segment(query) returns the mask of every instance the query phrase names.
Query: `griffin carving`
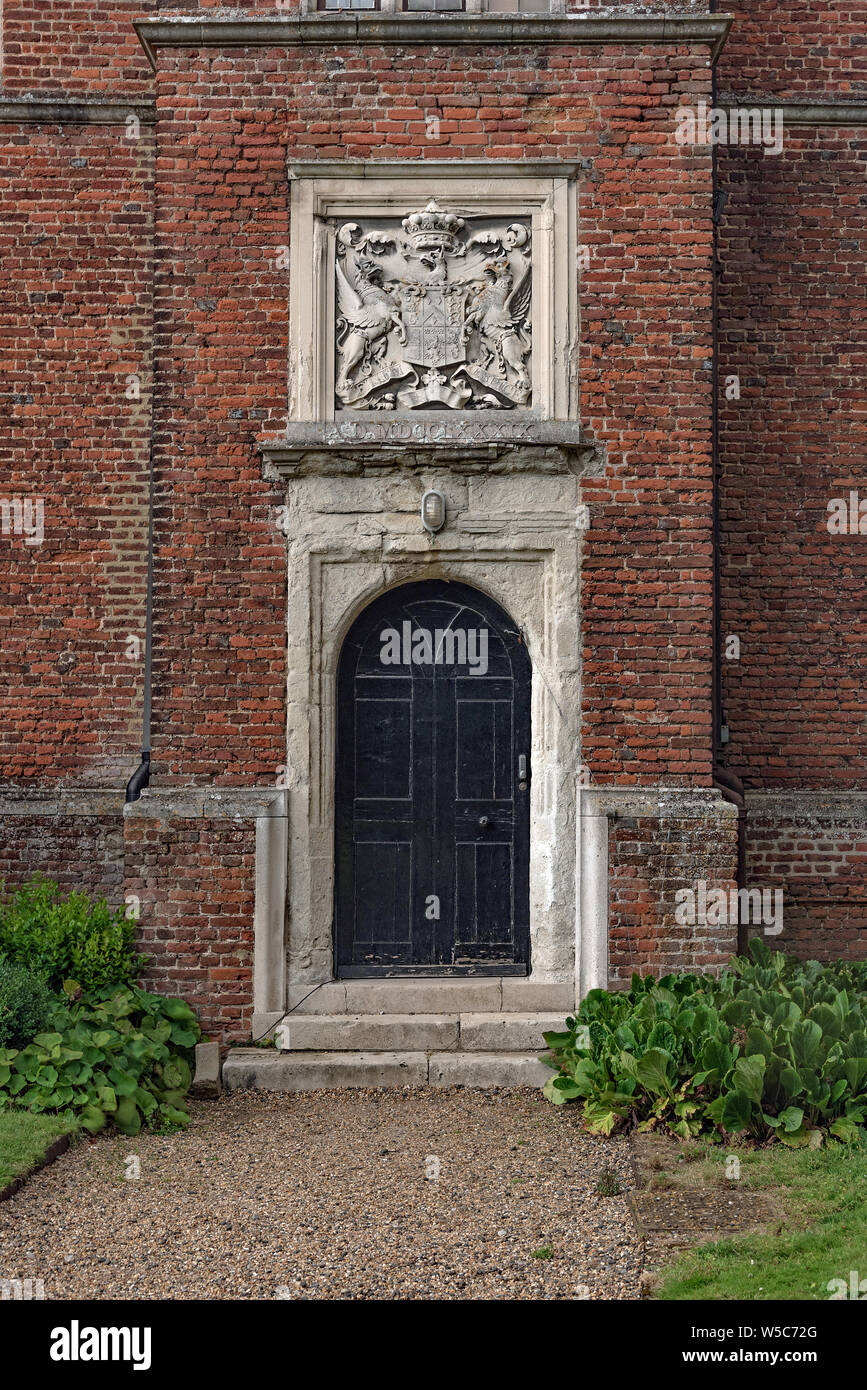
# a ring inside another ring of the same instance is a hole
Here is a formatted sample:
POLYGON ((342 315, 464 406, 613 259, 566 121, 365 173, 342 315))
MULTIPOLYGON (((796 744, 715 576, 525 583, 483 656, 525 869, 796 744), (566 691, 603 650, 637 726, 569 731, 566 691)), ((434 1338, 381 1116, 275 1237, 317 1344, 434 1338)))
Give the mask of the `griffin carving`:
POLYGON ((513 276, 507 260, 494 260, 486 268, 486 278, 477 285, 463 329, 467 338, 473 328, 477 328, 482 358, 480 365, 487 374, 491 374, 509 386, 515 397, 526 399, 530 391, 530 378, 525 363, 531 345, 529 320, 531 289, 531 278, 528 270, 517 287, 513 288, 513 276))
POLYGON ((389 329, 394 328, 398 342, 404 343, 405 336, 397 302, 381 285, 382 272, 380 267, 367 257, 357 259, 356 286, 351 285, 338 260, 336 269, 338 308, 337 341, 341 371, 336 387, 338 394, 352 392, 351 374, 360 366, 363 373, 369 373, 387 351, 389 329))

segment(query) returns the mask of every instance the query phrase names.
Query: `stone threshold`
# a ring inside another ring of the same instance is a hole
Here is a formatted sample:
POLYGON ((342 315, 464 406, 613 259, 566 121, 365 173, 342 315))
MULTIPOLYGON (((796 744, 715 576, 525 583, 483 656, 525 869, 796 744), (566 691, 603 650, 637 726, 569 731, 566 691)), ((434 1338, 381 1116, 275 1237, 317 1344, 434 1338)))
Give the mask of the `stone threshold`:
POLYGON ((601 9, 566 15, 488 15, 404 12, 388 14, 381 11, 329 14, 323 12, 285 16, 238 17, 237 11, 203 17, 194 15, 155 17, 132 21, 153 70, 157 70, 156 50, 161 47, 245 47, 334 46, 357 44, 412 46, 418 44, 490 46, 496 44, 555 44, 578 45, 662 44, 670 48, 691 43, 709 45, 711 65, 717 61, 734 19, 732 14, 688 14, 670 11, 642 16, 601 9))

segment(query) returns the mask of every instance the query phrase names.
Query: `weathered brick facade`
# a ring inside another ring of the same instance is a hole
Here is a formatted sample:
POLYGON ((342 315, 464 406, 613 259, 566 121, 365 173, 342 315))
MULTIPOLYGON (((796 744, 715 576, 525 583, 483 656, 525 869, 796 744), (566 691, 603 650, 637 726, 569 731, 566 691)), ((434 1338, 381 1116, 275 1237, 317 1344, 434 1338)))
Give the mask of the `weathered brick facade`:
MULTIPOLYGON (((795 5, 770 18, 755 0, 732 5, 733 26, 691 5, 571 6, 504 25, 503 11, 461 16, 375 16, 305 14, 261 2, 242 11, 84 0, 57 9, 4 0, 0 130, 2 411, 0 489, 10 520, 0 541, 2 874, 13 882, 33 869, 139 900, 151 982, 191 998, 209 1028, 228 1041, 250 1037, 254 1011, 254 946, 274 910, 262 857, 268 808, 194 806, 196 789, 286 796, 289 816, 313 816, 293 781, 298 749, 287 743, 287 710, 320 674, 299 668, 286 634, 304 601, 287 580, 287 537, 279 517, 298 495, 263 459, 261 444, 286 430, 290 356, 290 164, 389 161, 489 161, 492 170, 555 160, 575 171, 580 257, 576 257, 581 496, 590 516, 580 555, 580 741, 573 758, 593 787, 666 793, 665 807, 611 813, 607 846, 608 978, 621 985, 632 971, 717 967, 738 946, 738 926, 693 928, 675 922, 675 893, 698 880, 730 887, 738 877, 737 815, 712 788, 722 766, 747 787, 744 881, 791 893, 792 917, 776 944, 806 955, 863 954, 867 901, 864 885, 864 577, 867 534, 829 534, 828 500, 867 487, 865 472, 865 44, 859 5, 795 5), (676 141, 675 111, 743 101, 785 103, 783 151, 676 141), (153 473, 152 787, 123 815, 124 788, 141 750, 150 469, 153 473), (13 499, 45 503, 42 543, 14 528, 13 499), (788 792, 786 808, 751 809, 750 796, 788 792), (675 799, 697 791, 711 798, 700 818, 675 799), (714 698, 717 642, 722 704, 714 698)), ((404 501, 369 507, 381 544, 410 525, 404 501)), ((285 998, 257 982, 259 1017, 278 1013, 285 998)))

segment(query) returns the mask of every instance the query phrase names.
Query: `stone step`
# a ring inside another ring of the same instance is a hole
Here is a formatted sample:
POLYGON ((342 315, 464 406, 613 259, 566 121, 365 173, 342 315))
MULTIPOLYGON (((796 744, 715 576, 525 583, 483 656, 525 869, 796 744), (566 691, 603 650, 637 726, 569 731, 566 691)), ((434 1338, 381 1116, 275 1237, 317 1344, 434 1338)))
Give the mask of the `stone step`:
POLYGON ((458 1048, 460 1040, 459 1014, 321 1014, 301 1016, 292 1014, 277 1026, 280 1051, 425 1052, 458 1048))
POLYGON ((430 1053, 428 1079, 430 1085, 441 1086, 461 1085, 488 1088, 516 1086, 541 1087, 552 1075, 552 1070, 539 1060, 539 1052, 466 1052, 430 1053))
POLYGON ((561 1013, 491 1013, 443 1014, 332 1014, 291 1015, 278 1026, 280 1051, 326 1051, 391 1052, 463 1050, 497 1052, 544 1051, 543 1032, 563 1029, 564 1018, 561 1013))
POLYGON ((294 986, 290 989, 288 1006, 294 1017, 300 1014, 353 1015, 386 1014, 452 1014, 506 1012, 533 1012, 562 1013, 561 1022, 575 1007, 574 987, 569 983, 538 981, 524 977, 506 978, 479 977, 463 978, 422 977, 409 978, 332 981, 321 985, 294 986))
POLYGON ((551 1012, 513 1013, 504 1011, 499 1013, 469 1013, 460 1015, 460 1035, 459 1050, 466 1052, 533 1052, 537 1054, 546 1050, 543 1033, 553 1031, 564 1031, 565 1012, 551 1012))
POLYGON ((535 1053, 499 1052, 407 1051, 403 1052, 337 1051, 280 1052, 254 1048, 236 1048, 229 1053, 223 1065, 223 1085, 228 1090, 262 1089, 279 1092, 294 1092, 318 1089, 357 1087, 453 1086, 458 1085, 488 1088, 513 1086, 540 1087, 551 1073, 535 1053))

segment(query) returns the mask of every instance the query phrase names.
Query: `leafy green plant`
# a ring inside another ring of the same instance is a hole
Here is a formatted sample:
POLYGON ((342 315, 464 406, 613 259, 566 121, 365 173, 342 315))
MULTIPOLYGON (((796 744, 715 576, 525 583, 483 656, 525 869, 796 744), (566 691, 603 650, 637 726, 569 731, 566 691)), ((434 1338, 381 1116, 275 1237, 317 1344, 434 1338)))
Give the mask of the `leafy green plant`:
POLYGON ((827 965, 790 959, 758 940, 751 943, 751 958, 735 958, 719 978, 685 974, 643 979, 634 974, 629 992, 590 991, 565 1032, 544 1034, 552 1055, 544 1059, 559 1073, 545 1084, 544 1094, 556 1104, 578 1101, 589 1129, 606 1134, 629 1122, 645 1129, 663 1127, 685 1139, 708 1131, 713 1138, 744 1131, 761 1142, 773 1137, 791 1147, 822 1144, 825 1135, 850 1144, 862 1140, 867 1112, 867 963, 839 962, 827 965))
POLYGON ((136 922, 126 918, 122 908, 111 911, 103 898, 92 901, 85 893, 74 891, 64 898, 57 884, 40 876, 34 876, 0 903, 0 959, 26 965, 45 980, 51 989, 59 991, 70 977, 86 992, 121 983, 131 984, 139 978, 144 960, 134 949, 136 922))
POLYGON ((43 980, 24 966, 9 962, 0 962, 0 1047, 21 1045, 46 1026, 50 1018, 53 1002, 51 994, 43 980))
POLYGON ((181 1000, 152 995, 134 987, 109 988, 71 1004, 55 999, 47 1028, 20 1049, 0 1048, 0 1110, 12 1105, 34 1112, 60 1113, 94 1134, 110 1124, 129 1136, 138 1133, 143 1124, 161 1128, 185 1125, 189 1119, 185 1102, 192 1079, 193 1050, 202 1033, 191 1008, 181 1000))
POLYGON ((608 1163, 605 1163, 601 1169, 596 1188, 597 1194, 603 1196, 618 1196, 621 1192, 621 1185, 617 1175, 608 1163))

